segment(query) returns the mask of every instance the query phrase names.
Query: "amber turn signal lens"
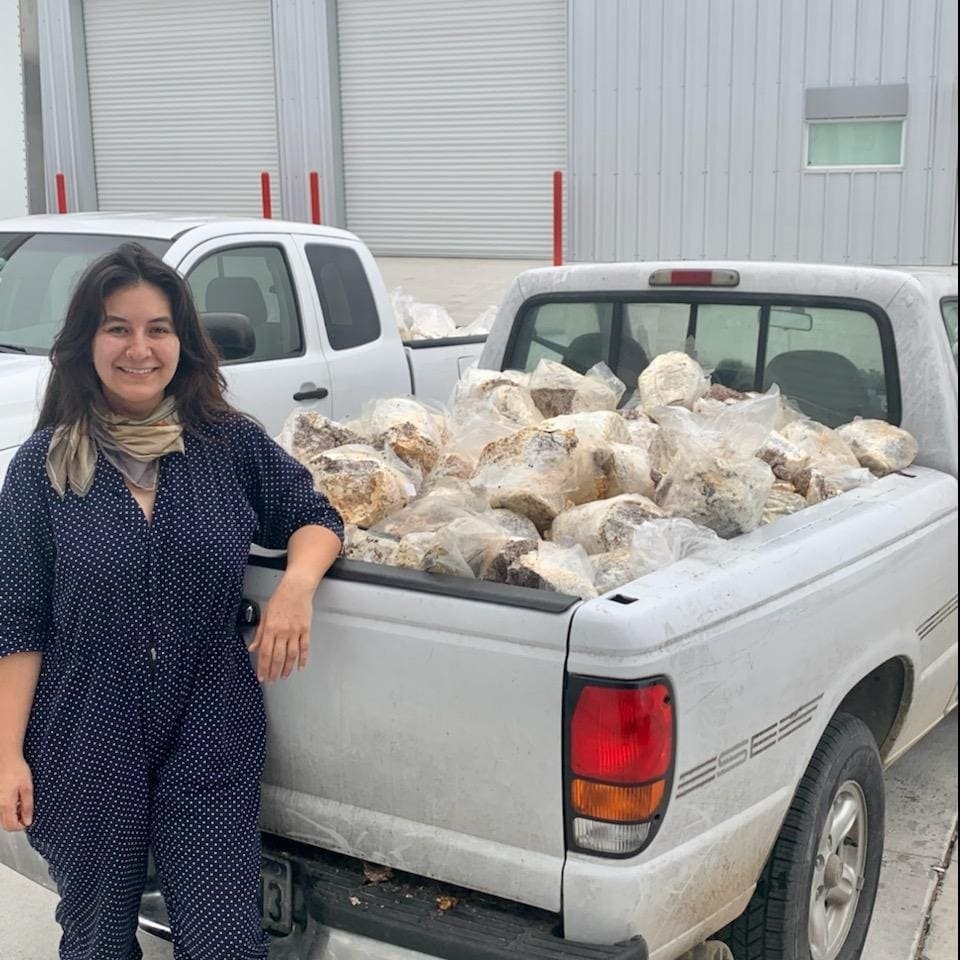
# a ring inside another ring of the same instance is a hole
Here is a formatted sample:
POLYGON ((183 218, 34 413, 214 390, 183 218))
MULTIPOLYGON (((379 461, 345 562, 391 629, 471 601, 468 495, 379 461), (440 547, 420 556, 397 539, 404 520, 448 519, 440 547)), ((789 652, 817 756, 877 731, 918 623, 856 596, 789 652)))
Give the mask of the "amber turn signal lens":
POLYGON ((571 784, 571 800, 574 810, 582 816, 600 820, 629 822, 650 819, 660 806, 665 786, 664 780, 640 786, 623 786, 593 782, 575 778, 571 784))

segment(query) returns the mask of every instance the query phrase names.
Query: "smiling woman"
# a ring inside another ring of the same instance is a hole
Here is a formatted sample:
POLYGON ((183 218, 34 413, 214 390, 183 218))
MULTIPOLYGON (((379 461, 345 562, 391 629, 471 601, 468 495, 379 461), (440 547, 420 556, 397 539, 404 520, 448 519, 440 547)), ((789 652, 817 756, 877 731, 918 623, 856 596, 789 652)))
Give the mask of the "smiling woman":
POLYGON ((259 680, 274 681, 307 664, 313 591, 341 549, 342 521, 305 469, 226 401, 216 353, 201 327, 188 285, 174 270, 137 244, 125 244, 88 266, 76 288, 50 352, 52 370, 37 429, 11 460, 0 496, 0 827, 25 831, 32 846, 46 859, 62 897, 56 916, 64 928, 61 955, 138 956, 134 941, 149 844, 152 848, 171 920, 176 955, 261 959, 268 954, 257 902, 260 860, 259 789, 265 746, 265 717, 259 680), (288 550, 287 569, 264 612, 254 643, 256 672, 239 631, 239 610, 247 557, 253 540, 267 549, 288 550))
POLYGON ((175 331, 170 303, 163 291, 149 283, 139 283, 115 292, 104 300, 104 318, 93 340, 92 348, 94 368, 101 381, 104 396, 114 412, 134 418, 145 418, 159 405, 176 372, 180 354, 180 343, 175 331))

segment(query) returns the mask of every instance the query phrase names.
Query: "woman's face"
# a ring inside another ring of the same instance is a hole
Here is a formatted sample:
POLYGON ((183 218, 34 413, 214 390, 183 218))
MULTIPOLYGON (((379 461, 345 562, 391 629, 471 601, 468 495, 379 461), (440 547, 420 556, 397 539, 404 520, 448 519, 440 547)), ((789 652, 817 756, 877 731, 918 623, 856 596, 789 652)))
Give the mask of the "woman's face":
POLYGON ((180 355, 180 343, 174 328, 169 300, 161 290, 149 283, 142 282, 116 291, 104 300, 104 317, 92 343, 93 362, 106 399, 112 410, 121 415, 138 419, 148 416, 163 400, 166 388, 175 375, 180 355))

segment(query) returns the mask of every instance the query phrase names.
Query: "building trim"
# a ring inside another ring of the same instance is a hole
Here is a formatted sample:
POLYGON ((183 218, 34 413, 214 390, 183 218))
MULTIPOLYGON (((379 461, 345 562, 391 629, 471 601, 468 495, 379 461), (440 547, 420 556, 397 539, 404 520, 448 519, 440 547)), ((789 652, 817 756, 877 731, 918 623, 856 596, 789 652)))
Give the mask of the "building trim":
POLYGON ((37 21, 43 118, 42 129, 46 207, 52 211, 57 209, 55 176, 59 171, 65 175, 69 212, 98 209, 82 6, 82 0, 39 0, 37 21))
POLYGON ((315 170, 320 176, 322 219, 326 225, 341 226, 345 223, 342 158, 336 0, 272 0, 275 74, 281 200, 286 219, 309 221, 310 215, 309 173, 315 170))

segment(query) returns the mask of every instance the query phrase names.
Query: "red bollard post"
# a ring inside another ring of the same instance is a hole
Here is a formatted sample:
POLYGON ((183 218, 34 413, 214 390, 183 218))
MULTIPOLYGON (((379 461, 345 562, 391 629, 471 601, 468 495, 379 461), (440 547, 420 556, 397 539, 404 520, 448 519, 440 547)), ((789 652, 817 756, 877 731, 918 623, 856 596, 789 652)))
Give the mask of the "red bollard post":
POLYGON ((562 182, 563 176, 561 171, 554 171, 553 176, 553 266, 560 266, 563 262, 563 225, 562 221, 563 211, 563 206, 562 202, 563 192, 562 182))
POLYGON ((56 187, 58 213, 63 214, 67 213, 67 204, 66 183, 64 174, 58 172, 55 177, 56 187))
POLYGON ((311 210, 311 215, 312 223, 317 224, 321 224, 321 209, 320 182, 318 173, 312 170, 309 175, 311 210))
POLYGON ((268 219, 272 219, 272 206, 270 180, 270 174, 265 171, 260 174, 263 218, 268 219))

